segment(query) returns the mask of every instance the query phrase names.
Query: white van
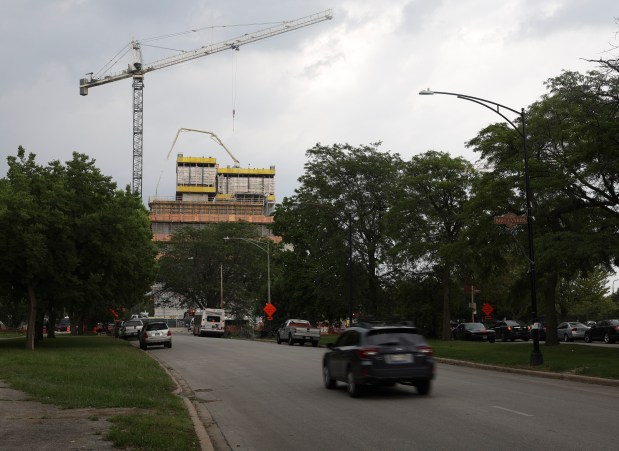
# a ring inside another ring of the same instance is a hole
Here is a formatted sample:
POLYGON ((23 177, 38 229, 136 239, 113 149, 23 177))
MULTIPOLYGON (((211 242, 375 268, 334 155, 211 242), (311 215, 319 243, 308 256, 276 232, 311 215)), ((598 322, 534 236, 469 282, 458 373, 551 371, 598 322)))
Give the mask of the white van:
POLYGON ((196 312, 193 319, 193 336, 213 336, 220 337, 224 335, 225 329, 225 314, 223 309, 207 308, 196 312))

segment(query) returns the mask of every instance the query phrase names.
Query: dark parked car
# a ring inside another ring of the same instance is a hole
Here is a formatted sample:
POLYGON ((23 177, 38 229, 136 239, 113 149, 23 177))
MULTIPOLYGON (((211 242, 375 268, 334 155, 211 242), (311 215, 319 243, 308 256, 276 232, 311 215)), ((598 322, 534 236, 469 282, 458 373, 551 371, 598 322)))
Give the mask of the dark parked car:
POLYGON ((586 331, 584 337, 585 342, 590 343, 593 341, 603 341, 606 343, 615 343, 619 338, 619 320, 615 319, 603 320, 598 322, 586 331))
POLYGON ((491 329, 487 329, 482 323, 461 323, 453 330, 453 338, 459 340, 465 340, 486 341, 491 343, 495 343, 495 331, 491 329))
POLYGON ((495 332, 497 340, 501 339, 503 341, 521 339, 527 342, 531 337, 530 327, 521 321, 511 320, 506 320, 504 321, 500 321, 495 324, 493 328, 495 332))
POLYGON ((146 350, 148 346, 162 345, 168 348, 172 348, 172 333, 165 321, 153 321, 151 320, 144 325, 139 335, 140 349, 146 350))
POLYGON ((558 338, 566 342, 570 342, 576 339, 584 339, 585 334, 589 327, 582 323, 578 322, 563 322, 558 325, 557 330, 558 334, 558 338))
POLYGON ((70 322, 69 317, 63 317, 59 323, 55 325, 55 331, 58 332, 70 332, 70 322))
POLYGON ((432 357, 432 349, 418 332, 416 327, 409 324, 373 323, 360 323, 346 330, 336 342, 328 345, 329 349, 323 357, 323 381, 326 388, 331 389, 335 388, 338 381, 346 382, 349 395, 354 398, 361 394, 365 386, 392 386, 398 383, 415 386, 419 394, 424 395, 429 394, 431 387, 431 381, 434 377, 434 361, 432 357))

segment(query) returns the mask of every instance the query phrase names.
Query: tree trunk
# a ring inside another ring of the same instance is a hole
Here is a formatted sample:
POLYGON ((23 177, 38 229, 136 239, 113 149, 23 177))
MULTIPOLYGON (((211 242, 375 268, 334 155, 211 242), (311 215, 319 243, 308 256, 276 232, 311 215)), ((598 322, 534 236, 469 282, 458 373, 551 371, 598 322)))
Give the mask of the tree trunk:
POLYGON ((47 338, 55 338, 55 328, 57 319, 57 315, 55 310, 51 308, 48 320, 47 338))
POLYGON ((545 304, 545 316, 546 338, 545 345, 558 345, 559 342, 556 330, 557 330, 556 303, 556 299, 558 279, 558 275, 556 271, 552 271, 554 272, 547 274, 545 282, 544 292, 545 304))
POLYGON ((443 315, 442 340, 451 340, 450 313, 450 266, 446 264, 444 270, 442 279, 443 293, 443 315))
POLYGON ((28 325, 27 332, 26 349, 31 350, 35 349, 36 323, 36 310, 37 305, 35 292, 34 288, 31 284, 28 288, 28 294, 30 303, 30 307, 28 325))

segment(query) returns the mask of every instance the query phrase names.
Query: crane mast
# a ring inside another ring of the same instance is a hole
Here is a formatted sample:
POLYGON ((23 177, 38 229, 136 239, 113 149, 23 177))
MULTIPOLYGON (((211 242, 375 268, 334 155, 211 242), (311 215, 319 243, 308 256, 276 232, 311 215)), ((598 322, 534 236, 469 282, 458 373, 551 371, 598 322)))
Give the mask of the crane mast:
POLYGON ((140 42, 136 40, 131 41, 131 47, 133 55, 133 61, 126 70, 97 78, 92 76, 80 79, 80 95, 87 96, 89 88, 133 77, 133 163, 132 192, 142 195, 143 115, 143 99, 144 77, 146 73, 230 49, 238 50, 240 46, 312 25, 333 18, 332 10, 325 11, 290 21, 286 21, 281 24, 217 43, 204 46, 194 50, 185 52, 149 63, 143 63, 140 42))

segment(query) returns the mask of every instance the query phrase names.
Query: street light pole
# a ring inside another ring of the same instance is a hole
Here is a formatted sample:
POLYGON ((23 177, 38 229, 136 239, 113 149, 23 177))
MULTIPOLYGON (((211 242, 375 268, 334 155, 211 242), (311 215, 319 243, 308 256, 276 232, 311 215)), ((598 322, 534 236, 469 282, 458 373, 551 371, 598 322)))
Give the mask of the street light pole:
POLYGON ((349 316, 350 326, 354 325, 353 324, 353 298, 352 300, 353 292, 353 266, 352 264, 353 260, 352 237, 352 220, 350 214, 348 216, 348 245, 349 249, 348 274, 348 285, 349 316))
POLYGON ((266 242, 266 247, 263 247, 260 241, 248 238, 239 238, 241 237, 234 238, 228 237, 224 237, 224 240, 239 240, 247 242, 257 247, 263 251, 267 253, 267 281, 268 297, 267 302, 270 303, 271 301, 271 290, 270 279, 271 281, 270 272, 270 241, 268 238, 266 242))
MULTIPOLYGON (((489 109, 499 115, 507 122, 521 135, 524 157, 525 190, 528 244, 528 257, 531 298, 531 312, 533 323, 538 323, 536 291, 535 259, 534 254, 532 204, 533 200, 530 185, 528 152, 526 134, 526 120, 524 107, 519 111, 489 100, 462 94, 448 92, 434 91, 428 89, 419 92, 420 95, 434 95, 434 94, 455 96, 458 98, 476 103, 489 109), (501 108, 521 116, 522 130, 501 112, 501 108)), ((543 365, 543 357, 539 345, 539 330, 533 330, 533 350, 530 359, 530 365, 543 365)))

